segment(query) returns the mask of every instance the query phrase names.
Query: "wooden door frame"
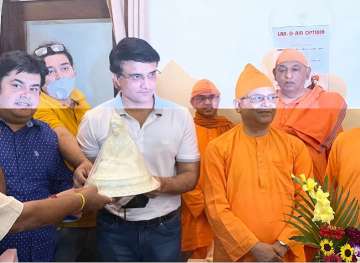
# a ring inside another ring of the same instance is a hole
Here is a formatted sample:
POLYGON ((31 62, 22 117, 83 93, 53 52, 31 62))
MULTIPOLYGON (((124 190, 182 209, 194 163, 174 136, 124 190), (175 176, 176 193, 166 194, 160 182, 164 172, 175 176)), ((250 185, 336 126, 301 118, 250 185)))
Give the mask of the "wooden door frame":
MULTIPOLYGON (((0 53, 13 50, 22 50, 26 51, 26 41, 25 22, 29 21, 50 20, 95 19, 104 18, 110 18, 109 11, 107 5, 106 0, 32 0, 28 1, 20 0, 3 0, 0 45, 0 53)), ((126 31, 127 33, 127 16, 128 0, 124 0, 125 7, 124 12, 126 31)), ((113 42, 115 45, 114 34, 113 36, 113 42)))

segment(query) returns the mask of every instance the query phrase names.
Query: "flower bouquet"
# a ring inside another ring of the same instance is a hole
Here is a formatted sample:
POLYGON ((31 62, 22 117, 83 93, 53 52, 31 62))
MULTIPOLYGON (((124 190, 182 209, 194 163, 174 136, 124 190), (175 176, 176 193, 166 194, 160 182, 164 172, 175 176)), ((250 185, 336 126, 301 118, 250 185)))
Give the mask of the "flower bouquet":
POLYGON ((315 248, 319 250, 312 261, 336 262, 355 262, 360 260, 360 224, 358 221, 360 210, 359 201, 355 199, 351 199, 349 191, 346 194, 344 189, 340 187, 336 187, 330 183, 327 176, 322 185, 311 178, 307 179, 303 173, 298 177, 292 176, 294 181, 301 186, 302 190, 297 193, 299 198, 295 201, 294 214, 289 215, 290 219, 287 222, 292 225, 299 231, 301 235, 290 238, 311 247, 315 248))

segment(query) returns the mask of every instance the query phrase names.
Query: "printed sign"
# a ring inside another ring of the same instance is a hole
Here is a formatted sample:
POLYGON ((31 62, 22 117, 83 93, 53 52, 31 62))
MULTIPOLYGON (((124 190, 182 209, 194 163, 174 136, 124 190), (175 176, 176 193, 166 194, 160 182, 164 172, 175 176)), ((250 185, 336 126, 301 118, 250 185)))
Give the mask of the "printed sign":
POLYGON ((276 27, 273 28, 273 35, 274 47, 280 50, 286 48, 294 48, 299 50, 303 52, 307 58, 311 66, 313 74, 327 74, 329 71, 329 25, 315 25, 313 26, 298 26, 276 27))

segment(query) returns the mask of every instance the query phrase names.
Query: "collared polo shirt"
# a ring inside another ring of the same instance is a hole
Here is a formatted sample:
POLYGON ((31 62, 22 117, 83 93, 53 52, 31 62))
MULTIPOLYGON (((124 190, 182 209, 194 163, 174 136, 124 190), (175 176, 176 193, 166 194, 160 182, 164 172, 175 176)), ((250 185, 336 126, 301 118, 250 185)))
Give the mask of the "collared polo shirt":
MULTIPOLYGON (((130 116, 124 109, 120 95, 113 99, 100 105, 86 113, 79 128, 78 139, 81 148, 86 156, 92 160, 96 158, 102 145, 105 141, 109 133, 110 123, 113 114, 119 114, 126 125, 130 136, 137 146, 140 152, 143 156, 149 172, 154 176, 158 176, 167 177, 176 175, 175 166, 176 162, 195 162, 199 161, 199 156, 195 129, 192 117, 189 111, 185 108, 155 96, 154 108, 141 128, 137 120, 130 116)), ((175 210, 180 206, 181 200, 179 195, 163 194, 151 199, 145 208, 140 208, 126 209, 126 219, 131 221, 146 220, 165 215, 175 210)), ((108 205, 107 207, 110 212, 121 217, 124 217, 124 211, 115 205, 108 205)))

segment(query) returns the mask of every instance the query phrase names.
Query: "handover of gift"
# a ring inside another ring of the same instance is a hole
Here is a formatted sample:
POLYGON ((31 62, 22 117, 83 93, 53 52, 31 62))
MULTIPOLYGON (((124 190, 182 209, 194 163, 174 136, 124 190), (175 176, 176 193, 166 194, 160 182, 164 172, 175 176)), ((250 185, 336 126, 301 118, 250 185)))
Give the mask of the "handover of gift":
POLYGON ((150 174, 147 168, 143 157, 139 151, 135 143, 130 136, 125 125, 118 114, 114 111, 111 121, 109 135, 102 146, 93 166, 86 184, 92 184, 97 186, 101 194, 111 197, 121 197, 137 195, 155 190, 161 185, 155 178, 153 178, 150 174))

